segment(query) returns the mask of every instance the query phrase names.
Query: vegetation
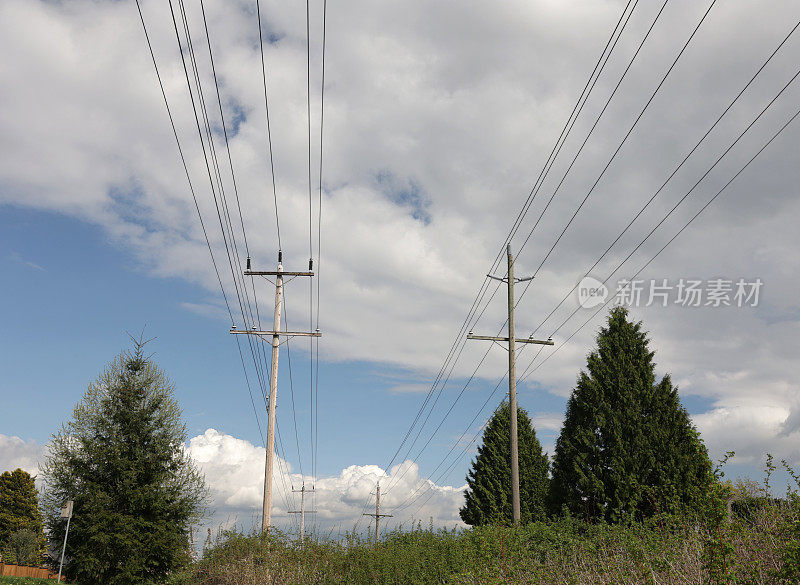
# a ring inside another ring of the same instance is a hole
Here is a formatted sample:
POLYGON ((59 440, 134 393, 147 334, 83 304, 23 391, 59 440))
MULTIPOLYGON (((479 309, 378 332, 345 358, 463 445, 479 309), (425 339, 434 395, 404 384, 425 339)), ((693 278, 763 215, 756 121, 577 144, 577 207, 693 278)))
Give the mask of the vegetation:
MULTIPOLYGON (((465 492, 465 505, 460 511, 460 515, 465 524, 477 526, 498 523, 510 524, 512 518, 510 447, 510 407, 505 401, 487 423, 477 456, 467 477, 468 488, 465 492)), ((549 464, 538 440, 527 412, 518 407, 518 426, 521 518, 524 523, 544 519, 546 515, 547 477, 549 464)))
POLYGON ((43 530, 43 522, 38 502, 38 496, 33 476, 20 469, 10 472, 4 472, 0 477, 0 552, 5 562, 26 565, 36 565, 41 563, 46 541, 43 530))
POLYGON ((51 585, 57 581, 54 579, 42 579, 27 577, 20 577, 0 576, 0 585, 51 585))
POLYGON ((270 535, 248 535, 232 532, 222 533, 202 559, 180 574, 174 575, 168 585, 297 585, 330 584, 366 585, 391 584, 425 585, 429 584, 470 585, 549 583, 588 584, 651 584, 655 583, 781 585, 797 583, 800 573, 792 572, 791 557, 798 549, 800 537, 792 532, 800 520, 800 507, 764 496, 762 489, 742 484, 737 485, 718 483, 718 487, 741 497, 739 511, 728 518, 724 500, 708 499, 709 507, 721 503, 719 517, 709 513, 707 519, 662 513, 640 522, 610 524, 567 518, 532 523, 516 528, 501 525, 473 527, 462 531, 420 530, 390 532, 378 545, 352 535, 338 541, 294 540, 274 530, 270 535))
POLYGON ((205 496, 204 480, 184 451, 186 432, 171 383, 164 373, 142 353, 143 344, 137 343, 133 352, 121 354, 89 388, 73 412, 73 416, 52 439, 43 473, 47 487, 44 502, 51 543, 60 550, 66 524, 59 512, 63 500, 74 500, 74 510, 67 545, 65 572, 68 578, 83 585, 150 584, 162 582, 165 576, 185 564, 189 557, 188 528, 201 514, 205 496))
POLYGON ((668 375, 657 382, 647 336, 640 323, 628 322, 626 309, 620 307, 612 310, 607 325, 597 336, 597 349, 588 355, 586 372, 581 372, 576 386, 568 402, 564 424, 556 444, 550 494, 551 508, 554 513, 566 513, 592 521, 618 522, 651 517, 663 511, 700 510, 714 481, 707 452, 668 375))

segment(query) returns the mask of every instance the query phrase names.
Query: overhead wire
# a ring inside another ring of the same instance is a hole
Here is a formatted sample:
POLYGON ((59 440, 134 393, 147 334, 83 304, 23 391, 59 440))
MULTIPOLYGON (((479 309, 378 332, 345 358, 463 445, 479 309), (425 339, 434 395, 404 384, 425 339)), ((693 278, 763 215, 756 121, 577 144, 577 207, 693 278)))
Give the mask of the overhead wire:
MULTIPOLYGON (((677 233, 672 236, 656 253, 631 276, 630 280, 634 279, 645 269, 678 237, 731 185, 770 144, 779 137, 781 133, 795 121, 800 114, 798 109, 780 128, 748 161, 739 171, 686 222, 677 233)), ((592 315, 569 336, 551 353, 534 368, 531 374, 544 364, 605 308, 605 306, 615 297, 609 297, 592 315)), ((566 324, 576 312, 573 312, 571 316, 561 324, 559 328, 566 324)))
MULTIPOLYGON (((497 268, 505 250, 505 246, 513 237, 531 205, 562 148, 595 85, 607 63, 638 3, 629 1, 625 6, 589 77, 540 173, 513 225, 490 270, 491 273, 497 268)), ((389 469, 410 435, 453 357, 457 356, 450 369, 451 374, 460 356, 466 342, 462 335, 473 325, 473 319, 485 296, 491 279, 485 277, 465 319, 461 326, 440 370, 423 403, 395 453, 385 468, 389 469)), ((498 284, 478 317, 479 320, 499 289, 498 284)), ((365 503, 364 510, 369 505, 370 499, 365 503)))
POLYGON ((260 6, 260 0, 256 0, 256 14, 258 22, 259 40, 264 97, 268 143, 268 151, 274 203, 278 249, 282 250, 280 231, 279 215, 275 173, 269 109, 268 88, 267 81, 262 24, 262 20, 260 6))
MULTIPOLYGON (((584 278, 589 275, 652 203, 701 145, 758 77, 800 26, 800 21, 798 21, 754 73, 744 86, 728 104, 712 124, 689 151, 661 185, 647 201, 586 272, 584 278)), ((545 318, 533 331, 532 336, 536 333, 576 290, 578 283, 576 283, 554 308, 549 312, 545 318)))
MULTIPOLYGON (((589 139, 598 125, 601 119, 605 113, 609 105, 615 96, 618 90, 640 53, 643 47, 650 36, 652 31, 659 20, 669 0, 665 0, 646 32, 633 55, 630 59, 625 69, 616 84, 590 129, 587 135, 584 139, 580 147, 574 156, 572 160, 561 179, 546 205, 543 209, 539 216, 539 218, 530 231, 523 245, 530 239, 531 235, 538 225, 547 209, 552 202, 555 196, 568 175, 572 169, 575 163, 581 154, 589 139)), ((597 75, 592 82, 590 78, 591 84, 587 81, 587 85, 589 88, 589 92, 584 91, 588 99, 588 94, 593 88, 599 78, 599 76, 602 71, 607 63, 611 53, 616 46, 617 43, 621 37, 622 32, 627 24, 636 6, 634 3, 633 9, 628 13, 626 18, 625 18, 623 27, 619 29, 619 33, 611 45, 611 37, 609 41, 606 46, 608 47, 610 43, 610 49, 605 56, 601 55, 601 59, 598 60, 598 64, 603 63, 599 70, 597 66, 595 67, 595 71, 597 71, 597 75)), ((537 184, 532 191, 533 196, 535 197, 535 195, 541 187, 544 182, 544 179, 549 172, 552 166, 555 161, 555 156, 553 156, 553 152, 555 152, 557 156, 566 141, 566 136, 563 142, 556 145, 551 153, 551 157, 548 157, 548 161, 540 174, 539 179, 537 179, 537 184)), ((585 98, 581 104, 580 98, 578 103, 576 103, 576 108, 572 108, 574 113, 577 109, 577 113, 574 118, 571 115, 571 126, 568 120, 568 126, 565 124, 565 128, 569 127, 570 131, 573 124, 577 119, 577 115, 579 115, 583 108, 586 102, 585 98), (577 105, 580 104, 580 107, 577 105)), ((518 304, 531 285, 533 281, 528 281, 522 293, 515 303, 515 307, 518 304)), ((437 429, 440 428, 444 421, 452 410, 453 407, 463 393, 463 389, 462 392, 457 396, 453 405, 446 413, 444 418, 437 429)), ((673 65, 667 72, 658 87, 656 93, 666 79, 669 74, 677 61, 677 58, 673 63, 673 65)), ((429 444, 436 432, 435 430, 426 444, 429 444)), ((638 118, 627 135, 629 136, 633 128, 638 122, 638 118)), ((678 57, 678 59, 688 44, 688 40, 678 57)), ((610 160, 606 168, 606 169, 610 166, 611 162, 610 160)), ((512 231, 512 233, 515 233, 517 225, 512 231)), ((495 292, 496 293, 499 286, 499 282, 495 292)), ((505 322, 501 327, 501 329, 505 326, 505 322)), ((618 24, 615 31, 619 28, 619 24, 618 24)), ((713 0, 712 5, 717 0, 713 0)), ((484 357, 488 354, 488 349, 484 357)), ((625 12, 623 12, 623 16, 625 16, 625 12)), ((530 197, 531 201, 532 201, 533 197, 530 197)), ((622 16, 619 20, 622 21, 622 16)), ((562 130, 562 135, 565 134, 562 130)), ((433 409, 432 407, 429 416, 433 409)), ((422 428, 423 424, 420 429, 420 433, 422 428)), ((502 249, 500 254, 502 256, 502 249)), ((648 107, 650 102, 647 103, 648 107)), ((581 97, 583 98, 583 92, 581 97)), ((440 396, 441 394, 441 389, 440 390, 440 396)), ((559 141, 561 138, 559 136, 559 141)), ((638 117, 641 118, 641 115, 638 117)), ((527 213, 527 210, 524 211, 527 213)), ((524 217, 524 214, 521 215, 524 217)), ((689 40, 691 40, 691 36, 689 40)), ((419 432, 417 436, 419 436, 419 432)), ((627 11, 627 5, 626 8, 627 11)), ((594 70, 593 73, 594 76, 594 70)), ((613 156, 612 159, 613 162, 613 156)), ((598 180, 599 183, 599 177, 598 180)), ((438 395, 437 398, 438 401, 438 395)))
MULTIPOLYGON (((227 206, 224 194, 224 188, 218 163, 209 119, 193 45, 183 0, 178 0, 179 8, 187 43, 187 50, 197 90, 197 97, 205 127, 208 144, 208 151, 203 138, 203 134, 200 127, 200 120, 191 85, 176 21, 172 0, 169 0, 173 23, 179 48, 182 58, 183 66, 204 158, 206 163, 206 168, 224 243, 234 285, 242 316, 246 324, 249 320, 242 301, 237 273, 242 274, 240 262, 237 252, 231 253, 231 247, 235 247, 235 234, 230 232, 231 246, 228 245, 224 222, 222 218, 224 213, 228 220, 228 226, 232 229, 229 213, 225 212, 227 206), (217 180, 217 189, 212 177, 213 166, 217 180), (218 189, 220 193, 220 201, 216 198, 218 189), (223 211, 219 211, 221 203, 223 211)), ((264 366, 260 362, 258 350, 253 347, 252 341, 248 338, 257 374, 264 366)), ((263 373, 259 375, 262 386, 262 393, 267 400, 263 373)), ((247 297, 246 287, 242 281, 242 287, 247 297)), ((293 493, 288 497, 293 500, 293 493)), ((289 506, 287 501, 287 510, 289 506)))
MULTIPOLYGON (((316 331, 320 330, 320 280, 322 228, 323 154, 324 118, 325 72, 327 37, 327 0, 323 0, 322 33, 321 81, 320 88, 320 122, 319 145, 319 171, 317 235, 316 310, 316 331)), ((313 415, 314 419, 312 440, 314 445, 314 456, 312 462, 312 478, 314 491, 312 493, 312 506, 316 511, 316 484, 319 449, 318 445, 319 427, 319 338, 313 338, 314 382, 314 394, 313 415)), ((314 519, 313 530, 316 530, 316 515, 314 519)))
MULTIPOLYGON (((767 104, 737 137, 723 152, 712 165, 676 203, 670 210, 648 233, 616 267, 603 282, 604 286, 613 276, 641 247, 687 199, 701 183, 757 122, 800 75, 799 69, 776 95, 767 104)), ((788 120, 780 129, 734 176, 716 195, 691 218, 687 224, 655 255, 657 256, 704 210, 755 160, 768 145, 772 143, 795 118, 797 114, 788 120)), ((567 322, 573 318, 581 307, 579 305, 554 331, 555 335, 567 322)), ((634 276, 638 275, 655 257, 654 255, 634 276)), ((528 375, 528 371, 531 367, 532 363, 526 369, 521 379, 528 375)), ((538 364, 542 365, 549 357, 538 364)))
MULTIPOLYGON (((646 207, 664 187, 667 183, 678 171, 706 138, 749 87, 772 59, 794 33, 800 25, 799 21, 789 32, 758 69, 750 79, 718 117, 709 129, 704 134, 695 146, 690 151, 677 167, 646 204, 646 207)), ((660 222, 651 231, 645 238, 628 256, 617 268, 617 271, 625 261, 633 255, 650 236, 675 210, 694 190, 700 183, 717 165, 722 159, 741 139, 797 78, 800 73, 799 70, 784 86, 777 95, 772 98, 756 117, 723 153, 703 175, 692 188, 660 222)), ((525 371, 519 379, 520 383, 525 380, 531 367, 538 357, 542 350, 541 346, 539 350, 525 371)), ((634 218, 623 231, 623 234, 641 214, 644 210, 644 207, 634 218)), ((447 458, 454 448, 452 448, 437 467, 441 466, 447 458)), ((556 334, 564 324, 552 332, 551 337, 556 334)), ((602 283, 606 284, 616 270, 602 283)), ((621 233, 612 244, 617 242, 622 235, 621 233)), ((544 322, 532 333, 535 334, 544 322)), ((400 504, 396 509, 403 509, 399 506, 407 507, 400 504)), ((557 306, 556 309, 563 303, 563 299, 557 306)), ((598 264, 599 260, 591 267, 593 268, 598 264)), ((456 443, 464 437, 463 433, 456 443)), ((609 247, 600 259, 609 251, 609 247)), ((570 316, 577 314, 577 309, 570 316)), ((555 308, 548 317, 553 314, 555 308)), ((573 292, 574 288, 569 293, 573 292)), ((592 270, 590 269, 587 274, 592 270)))
MULTIPOLYGON (((173 114, 165 90, 152 44, 139 0, 135 0, 139 17, 154 69, 176 143, 181 161, 203 234, 224 302, 232 324, 236 323, 232 312, 216 261, 194 187, 177 130, 173 114)), ((237 345, 244 372, 251 403, 261 439, 265 445, 263 434, 245 365, 241 347, 237 340, 237 345)))

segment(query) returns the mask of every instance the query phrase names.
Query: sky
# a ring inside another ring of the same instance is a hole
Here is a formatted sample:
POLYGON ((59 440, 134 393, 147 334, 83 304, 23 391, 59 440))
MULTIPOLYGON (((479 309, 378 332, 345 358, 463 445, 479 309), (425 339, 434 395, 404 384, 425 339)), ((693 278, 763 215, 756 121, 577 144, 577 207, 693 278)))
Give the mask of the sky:
MULTIPOLYGON (((611 304, 623 301, 649 333, 658 375, 670 374, 713 459, 735 450, 726 475, 762 478, 766 454, 800 465, 800 395, 795 368, 800 342, 798 198, 798 68, 800 6, 791 1, 553 1, 463 2, 331 2, 326 11, 323 153, 320 175, 323 2, 311 1, 307 52, 305 5, 267 0, 260 5, 269 112, 268 132, 255 1, 186 0, 185 8, 231 222, 218 213, 192 107, 168 3, 141 0, 142 13, 187 166, 184 170, 135 2, 7 0, 0 9, 0 97, 0 267, 3 301, 0 341, 0 468, 38 470, 50 439, 106 364, 143 334, 155 359, 174 382, 187 427, 187 449, 207 476, 214 513, 203 526, 251 525, 259 515, 263 485, 265 405, 246 342, 243 363, 229 327, 245 328, 232 279, 249 252, 255 270, 275 270, 279 244, 285 270, 305 270, 312 255, 316 273, 313 291, 302 277, 286 284, 284 324, 292 330, 314 329, 319 302, 319 374, 302 337, 282 346, 278 390, 279 468, 273 512, 275 523, 292 530, 300 485, 315 485, 316 528, 321 531, 364 529, 378 479, 389 526, 416 521, 457 527, 465 478, 480 430, 503 396, 508 359, 503 348, 465 339, 465 333, 499 334, 505 318, 504 290, 484 275, 505 273, 495 262, 521 210, 526 210, 511 240, 517 277, 536 275, 517 289, 516 335, 552 336, 555 346, 519 351, 519 404, 530 413, 544 449, 552 454, 568 398, 611 304), (608 58, 551 166, 546 162, 602 54, 608 58), (608 290, 602 306, 573 290, 585 275, 608 290), (609 55, 603 51, 620 18, 625 24, 609 55), (222 227, 237 239, 230 266, 222 227), (689 283, 703 295, 696 303, 684 294, 689 283)), ((274 290, 267 280, 247 281, 267 330, 274 290)))

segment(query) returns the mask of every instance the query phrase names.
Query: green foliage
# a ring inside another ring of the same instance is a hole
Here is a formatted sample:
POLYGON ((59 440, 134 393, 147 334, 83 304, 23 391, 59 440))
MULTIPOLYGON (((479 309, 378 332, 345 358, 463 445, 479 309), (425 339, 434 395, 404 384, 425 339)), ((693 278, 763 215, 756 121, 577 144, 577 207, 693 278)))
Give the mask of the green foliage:
POLYGON ((592 521, 622 522, 648 518, 660 513, 701 509, 706 500, 711 483, 711 465, 705 448, 668 375, 657 382, 655 376, 654 352, 650 351, 648 337, 641 324, 628 321, 626 309, 619 307, 611 310, 607 326, 597 335, 597 349, 588 355, 586 371, 580 373, 576 386, 568 402, 564 424, 556 444, 549 501, 552 513, 570 515, 592 521))
MULTIPOLYGON (((308 538, 300 543, 274 529, 270 534, 247 535, 234 532, 223 533, 198 562, 174 577, 167 585, 329 585, 442 585, 496 585, 504 583, 549 583, 625 585, 664 583, 714 583, 704 564, 703 550, 710 531, 690 518, 662 513, 645 521, 626 524, 588 523, 577 519, 563 518, 516 527, 498 525, 478 526, 463 530, 418 530, 390 532, 378 545, 353 533, 334 541, 308 538)), ((750 522, 737 520, 727 529, 731 553, 728 573, 736 583, 779 584, 793 582, 771 577, 771 572, 779 567, 781 546, 780 520, 785 519, 786 507, 775 507, 777 524, 770 515, 756 514, 750 522)))
POLYGON ((51 585, 57 581, 54 579, 42 579, 27 577, 22 577, 0 576, 0 585, 51 585))
POLYGON ((8 550, 14 553, 14 564, 28 566, 38 566, 41 562, 42 558, 41 541, 41 535, 29 529, 21 529, 12 534, 8 542, 8 550))
POLYGON ((0 477, 0 551, 5 559, 12 559, 21 564, 38 564, 44 552, 46 542, 43 530, 43 522, 38 502, 38 496, 33 476, 20 469, 10 472, 4 472, 0 477), (21 556, 18 551, 25 551, 21 556))
MULTIPOLYGON (((512 519, 510 448, 510 409, 508 403, 504 402, 487 424, 477 456, 467 477, 467 489, 465 493, 465 505, 460 511, 461 519, 469 525, 482 525, 499 523, 510 524, 512 519)), ((549 464, 538 440, 527 412, 518 407, 518 430, 521 518, 523 523, 544 519, 546 514, 547 476, 549 464)))
POLYGON ((51 543, 60 550, 67 520, 60 518, 59 510, 63 501, 74 500, 74 510, 67 543, 65 572, 68 578, 84 585, 154 584, 187 562, 189 553, 188 534, 190 523, 201 516, 206 496, 204 480, 184 450, 186 432, 171 382, 158 367, 142 355, 142 344, 137 343, 133 353, 124 353, 114 360, 88 390, 74 409, 72 418, 53 436, 43 473, 47 486, 44 500, 51 543))
POLYGON ((800 495, 797 490, 800 489, 800 475, 785 461, 781 462, 798 488, 790 488, 787 496, 791 512, 786 518, 782 526, 785 540, 781 553, 783 565, 778 574, 787 581, 800 582, 800 495))

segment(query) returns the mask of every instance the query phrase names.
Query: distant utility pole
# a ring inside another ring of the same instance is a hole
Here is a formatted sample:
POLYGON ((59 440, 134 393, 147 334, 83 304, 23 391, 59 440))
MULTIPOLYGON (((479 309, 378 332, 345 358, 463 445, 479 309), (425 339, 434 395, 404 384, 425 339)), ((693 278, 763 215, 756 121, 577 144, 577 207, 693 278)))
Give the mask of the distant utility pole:
POLYGON ((495 342, 508 342, 509 376, 510 441, 512 481, 512 511, 514 524, 519 524, 521 516, 519 478, 518 437, 517 406, 515 360, 515 343, 524 343, 546 345, 554 345, 553 341, 549 339, 545 341, 529 338, 525 339, 515 338, 514 321, 514 283, 530 281, 534 277, 514 278, 513 265, 514 261, 509 242, 507 249, 508 272, 507 277, 503 278, 491 275, 486 275, 490 278, 507 283, 508 291, 508 337, 479 336, 468 333, 468 339, 488 340, 495 342))
POLYGON ((230 331, 231 334, 243 334, 254 335, 264 339, 271 339, 272 351, 270 389, 268 408, 268 420, 266 454, 265 477, 262 520, 262 532, 268 530, 271 524, 272 481, 273 473, 273 461, 275 437, 275 421, 279 349, 281 336, 288 338, 297 336, 314 337, 322 337, 318 329, 314 332, 300 332, 280 331, 280 323, 284 277, 291 277, 287 283, 296 277, 301 276, 313 277, 312 266, 313 261, 309 260, 309 272, 288 272, 283 270, 282 261, 282 251, 278 252, 278 265, 276 271, 251 271, 250 266, 250 257, 247 258, 247 269, 243 274, 249 276, 275 276, 275 287, 276 285, 273 330, 269 331, 259 331, 254 325, 252 330, 237 330, 234 325, 230 331))
POLYGON ((376 513, 364 513, 363 515, 371 516, 375 518, 375 539, 376 545, 379 541, 379 526, 380 518, 385 517, 392 517, 392 514, 380 514, 380 486, 378 481, 376 492, 376 513))
MULTIPOLYGON (((301 509, 298 511, 288 511, 288 513, 293 514, 300 514, 301 519, 300 524, 300 540, 302 541, 304 537, 304 517, 306 512, 304 504, 304 499, 305 493, 314 493, 315 489, 313 488, 308 491, 303 483, 301 490, 292 489, 293 493, 301 493, 301 509)), ((316 513, 316 510, 311 510, 307 513, 316 513)))

